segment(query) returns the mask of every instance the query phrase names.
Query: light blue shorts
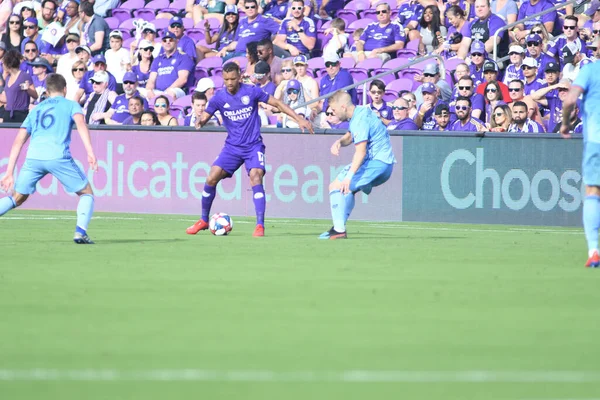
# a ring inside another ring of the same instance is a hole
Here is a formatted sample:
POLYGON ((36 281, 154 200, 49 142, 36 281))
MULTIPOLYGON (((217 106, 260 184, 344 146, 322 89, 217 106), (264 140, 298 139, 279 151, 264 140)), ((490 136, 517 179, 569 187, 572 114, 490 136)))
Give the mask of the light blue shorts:
MULTIPOLYGON (((353 192, 363 191, 366 195, 370 194, 373 188, 382 184, 389 180, 393 170, 393 164, 387 164, 378 160, 368 160, 361 165, 352 179, 350 185, 350 190, 353 192)), ((336 180, 343 181, 347 173, 351 167, 350 163, 340 172, 336 180)))
POLYGON ((72 158, 67 159, 45 160, 37 160, 27 159, 19 172, 15 187, 15 191, 21 194, 31 195, 35 192, 36 185, 45 175, 50 174, 58 179, 68 192, 73 193, 83 190, 87 186, 88 181, 85 175, 77 165, 72 158))
POLYGON ((590 186, 600 186, 600 143, 584 142, 583 158, 582 165, 582 171, 584 184, 590 186))

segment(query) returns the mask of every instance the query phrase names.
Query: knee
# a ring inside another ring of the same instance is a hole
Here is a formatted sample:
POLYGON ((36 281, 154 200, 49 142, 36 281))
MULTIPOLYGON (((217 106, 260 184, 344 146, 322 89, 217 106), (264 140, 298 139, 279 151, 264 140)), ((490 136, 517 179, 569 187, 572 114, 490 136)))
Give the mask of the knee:
POLYGON ((218 184, 218 180, 215 176, 209 175, 206 180, 206 185, 211 186, 215 186, 218 184))
POLYGON ((600 196, 600 186, 586 186, 586 195, 590 196, 591 195, 600 196))
POLYGON ((264 175, 261 170, 251 170, 250 173, 250 181, 252 186, 261 185, 263 180, 264 175))
POLYGON ((341 189, 340 188, 340 181, 336 180, 332 181, 329 186, 329 192, 330 192, 341 189))
POLYGON ((13 199, 15 203, 16 207, 18 207, 20 206, 27 200, 28 196, 29 195, 24 195, 19 193, 15 193, 13 196, 13 199))
POLYGON ((420 41, 421 37, 420 33, 416 30, 413 30, 409 31, 409 41, 412 40, 419 39, 420 41))

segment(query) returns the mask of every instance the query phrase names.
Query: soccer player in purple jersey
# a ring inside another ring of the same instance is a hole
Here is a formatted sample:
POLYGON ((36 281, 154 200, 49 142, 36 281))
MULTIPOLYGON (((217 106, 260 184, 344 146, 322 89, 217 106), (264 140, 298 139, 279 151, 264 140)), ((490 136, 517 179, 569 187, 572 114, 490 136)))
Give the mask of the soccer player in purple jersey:
POLYGON ((196 122, 197 129, 206 124, 217 110, 222 114, 223 124, 227 129, 228 134, 223 149, 213 164, 206 181, 202 195, 202 218, 185 230, 189 234, 196 234, 200 231, 208 229, 208 221, 210 210, 216 194, 216 186, 222 179, 230 177, 244 164, 250 178, 257 217, 257 223, 253 236, 264 236, 264 218, 266 203, 263 181, 265 170, 265 162, 264 155, 265 149, 260 132, 261 123, 258 114, 259 102, 266 103, 281 110, 296 122, 301 130, 308 129, 310 133, 314 133, 312 125, 309 121, 298 115, 288 106, 279 100, 267 94, 258 87, 241 83, 241 74, 239 66, 235 63, 229 62, 224 65, 222 73, 226 90, 222 90, 216 93, 201 116, 196 122))

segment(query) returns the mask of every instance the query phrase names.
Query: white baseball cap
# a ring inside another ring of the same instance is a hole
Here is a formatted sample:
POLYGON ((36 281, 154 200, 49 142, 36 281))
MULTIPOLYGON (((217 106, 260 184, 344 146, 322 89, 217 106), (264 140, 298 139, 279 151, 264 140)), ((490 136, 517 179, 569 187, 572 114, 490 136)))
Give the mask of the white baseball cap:
POLYGON ((196 86, 195 91, 200 92, 205 92, 210 89, 215 87, 215 85, 211 78, 206 77, 201 79, 200 79, 196 86))

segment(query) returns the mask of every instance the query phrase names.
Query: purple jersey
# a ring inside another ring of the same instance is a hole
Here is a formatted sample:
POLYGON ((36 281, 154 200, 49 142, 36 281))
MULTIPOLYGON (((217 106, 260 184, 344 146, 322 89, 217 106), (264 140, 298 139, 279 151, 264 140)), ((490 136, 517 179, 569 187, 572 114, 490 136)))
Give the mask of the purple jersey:
MULTIPOLYGON (((547 53, 554 57, 558 56, 560 61, 560 65, 564 66, 564 60, 562 52, 562 48, 568 43, 567 39, 564 34, 562 34, 552 42, 548 44, 547 53)), ((585 55, 588 51, 586 44, 577 36, 573 42, 579 52, 585 55)))
POLYGON ((516 80, 520 80, 524 81, 525 79, 523 72, 521 68, 514 65, 515 64, 511 64, 506 68, 504 78, 502 81, 504 84, 509 85, 510 82, 516 79, 516 80))
MULTIPOLYGON (((288 28, 288 24, 291 19, 286 19, 282 21, 278 34, 286 35, 286 43, 290 44, 297 48, 301 54, 308 54, 310 51, 302 42, 299 36, 299 33, 290 28, 288 28)), ((317 36, 315 25, 312 19, 304 17, 298 25, 304 30, 304 34, 310 37, 316 38, 317 36)))
MULTIPOLYGON (((422 119, 423 122, 422 127, 423 130, 433 130, 433 129, 436 124, 436 122, 434 118, 434 113, 436 106, 442 104, 447 104, 442 101, 443 100, 438 100, 438 102, 426 112, 425 113, 422 119)), ((420 111, 421 106, 422 108, 422 104, 419 108, 419 113, 420 111)))
POLYGON ((553 58, 547 55, 542 53, 536 59, 538 66, 537 78, 540 79, 544 79, 545 75, 545 69, 547 64, 551 62, 555 62, 557 61, 553 58))
POLYGON ((412 119, 408 117, 404 119, 399 121, 395 120, 389 123, 387 127, 388 130, 403 130, 401 131, 410 130, 418 130, 418 128, 413 119, 412 119))
MULTIPOLYGON (((547 9, 554 7, 553 4, 546 0, 540 0, 537 4, 533 5, 528 1, 521 4, 518 15, 517 20, 521 20, 527 17, 541 12, 547 9)), ((535 25, 541 23, 551 22, 555 22, 557 17, 556 11, 552 11, 544 15, 528 20, 524 22, 525 30, 529 30, 535 25)))
MULTIPOLYGON (((322 76, 319 87, 319 91, 320 95, 324 95, 335 91, 354 83, 353 79, 349 72, 345 68, 340 68, 338 73, 332 80, 327 73, 322 76)), ((358 103, 356 88, 353 88, 348 91, 352 99, 353 104, 357 105, 358 103)), ((326 110, 328 105, 328 100, 325 100, 323 107, 323 110, 326 110)))
POLYGON ((255 146, 257 143, 261 143, 262 139, 260 131, 261 125, 260 117, 258 115, 259 102, 267 103, 270 96, 258 87, 245 84, 240 84, 238 92, 234 94, 230 94, 226 89, 217 92, 207 105, 206 112, 212 116, 216 111, 220 111, 223 118, 223 124, 228 132, 225 144, 234 147, 238 147, 245 149, 255 146))
POLYGON ((263 90, 263 91, 272 96, 274 96, 277 86, 272 82, 270 81, 265 84, 265 85, 261 87, 260 84, 255 85, 263 90))
POLYGON ((406 38, 401 26, 395 23, 390 23, 385 26, 381 27, 378 22, 373 22, 366 27, 359 39, 364 42, 364 50, 369 51, 389 46, 394 44, 397 42, 404 42, 406 38))
POLYGON ((470 75, 473 80, 474 86, 475 87, 479 86, 480 84, 484 82, 483 71, 483 66, 482 66, 478 69, 476 65, 472 64, 469 67, 470 71, 470 75))
POLYGON ((239 23, 236 35, 237 44, 235 52, 246 52, 246 47, 249 42, 256 42, 266 38, 269 38, 277 33, 279 29, 279 24, 274 19, 260 15, 258 15, 254 21, 250 22, 247 17, 241 19, 239 23))
POLYGON ((543 126, 537 122, 532 120, 528 118, 525 122, 522 128, 519 128, 516 123, 511 124, 508 129, 508 132, 523 133, 545 133, 543 126))
POLYGON ((150 76, 150 71, 146 72, 142 72, 140 69, 140 65, 138 64, 139 65, 134 65, 132 68, 132 72, 135 73, 137 79, 138 85, 138 87, 143 88, 145 88, 150 76))
POLYGON ((526 80, 524 83, 524 94, 525 96, 529 95, 533 92, 538 90, 544 87, 545 85, 545 81, 536 78, 531 82, 528 83, 526 80))
POLYGON ((410 2, 403 3, 398 9, 397 17, 399 22, 402 26, 406 26, 411 20, 416 20, 418 21, 421 17, 424 11, 424 7, 416 1, 408 1, 410 2))
POLYGON ((265 6, 263 10, 263 14, 279 20, 283 20, 286 17, 290 3, 287 1, 285 1, 280 4, 278 4, 277 0, 273 0, 265 6))
POLYGON ((549 117, 547 125, 548 127, 548 132, 554 132, 557 125, 560 125, 562 122, 562 101, 557 97, 546 97, 548 104, 547 108, 548 108, 549 117))
POLYGON ((449 126, 449 131, 468 132, 476 132, 481 130, 480 128, 485 127, 482 121, 474 117, 470 117, 464 125, 461 120, 457 120, 449 126))
MULTIPOLYGON (((123 94, 116 97, 111 107, 114 111, 114 112, 111 118, 114 121, 123 123, 130 115, 128 108, 128 99, 125 94, 123 94)), ((149 109, 146 99, 142 97, 143 101, 143 109, 149 109)), ((137 90, 134 94, 134 96, 141 96, 137 90)))
MULTIPOLYGON (((178 53, 183 53, 187 55, 194 60, 196 59, 196 49, 194 41, 189 37, 184 35, 178 40, 177 49, 178 53)), ((161 48, 159 55, 164 55, 164 48, 161 48)))
POLYGON ((388 120, 393 118, 393 115, 392 108, 384 102, 381 106, 382 107, 378 108, 372 103, 369 104, 370 108, 374 111, 378 112, 380 117, 383 118, 388 119, 388 120))
MULTIPOLYGON (((485 101, 484 96, 478 93, 474 93, 470 98, 471 102, 471 106, 472 110, 479 110, 482 112, 481 116, 485 115, 485 101)), ((456 100, 459 96, 457 91, 452 100, 449 104, 449 109, 451 114, 455 114, 455 106, 456 100)))
POLYGON ((151 72, 157 72, 157 77, 155 83, 155 88, 162 91, 166 90, 168 88, 179 78, 178 73, 180 71, 192 71, 190 75, 193 75, 194 67, 194 63, 192 59, 185 54, 176 51, 169 57, 165 54, 159 55, 152 63, 151 68, 151 72))

